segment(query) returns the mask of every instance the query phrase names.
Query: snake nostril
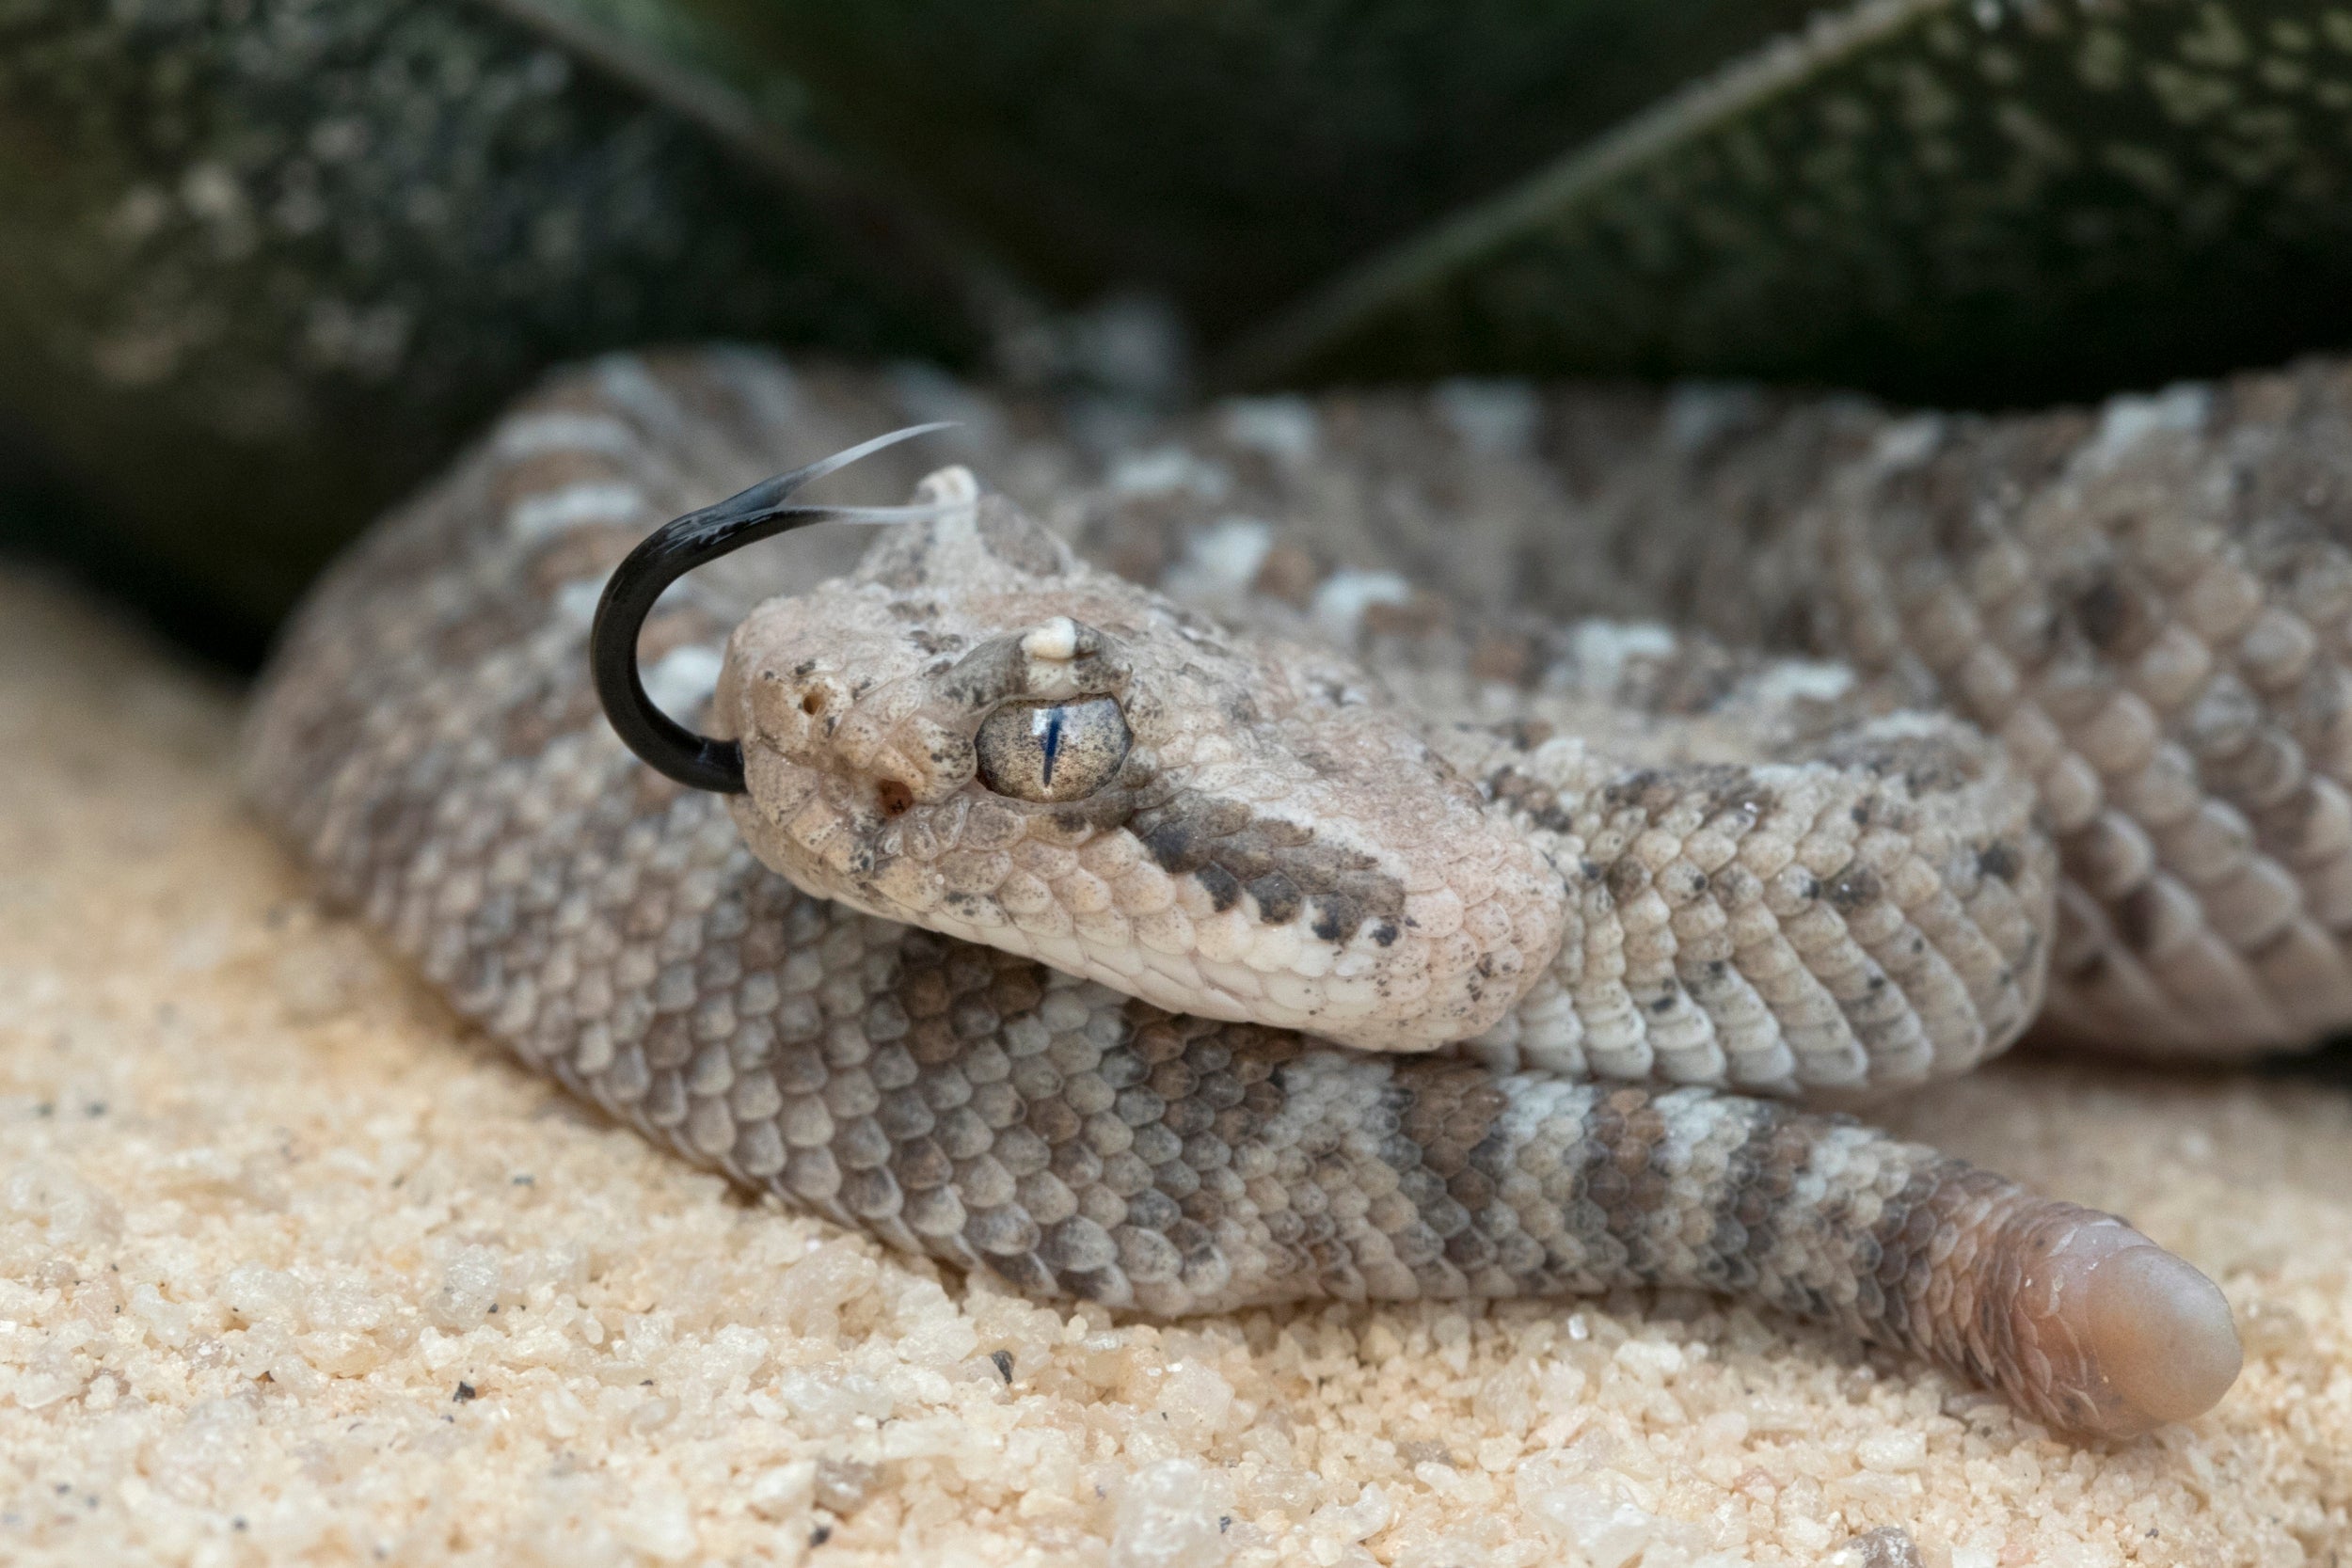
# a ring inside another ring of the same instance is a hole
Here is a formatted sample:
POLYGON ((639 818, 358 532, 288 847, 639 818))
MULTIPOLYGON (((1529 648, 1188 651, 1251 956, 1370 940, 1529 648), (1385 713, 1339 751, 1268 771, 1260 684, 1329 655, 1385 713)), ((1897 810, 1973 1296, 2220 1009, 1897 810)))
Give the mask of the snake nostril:
POLYGON ((822 697, 817 692, 812 690, 803 693, 800 702, 801 710, 804 715, 816 716, 823 706, 822 697))
POLYGON ((914 802, 912 791, 906 784, 894 779, 883 779, 878 784, 876 791, 879 806, 884 816, 895 818, 909 810, 914 802))

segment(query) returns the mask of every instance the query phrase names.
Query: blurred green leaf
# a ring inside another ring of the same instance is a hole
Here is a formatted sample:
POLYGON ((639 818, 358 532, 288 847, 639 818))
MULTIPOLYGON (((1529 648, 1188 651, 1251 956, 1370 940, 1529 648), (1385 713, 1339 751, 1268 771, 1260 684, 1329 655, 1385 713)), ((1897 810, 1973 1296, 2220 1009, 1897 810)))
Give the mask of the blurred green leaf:
POLYGON ((1085 303, 1105 289, 1141 284, 1168 293, 1207 340, 1231 334, 1354 261, 1535 168, 1704 71, 1804 19, 1818 0, 527 0, 589 16, 749 96, 774 80, 803 132, 848 150, 996 250, 1065 303, 1085 303))
POLYGON ((548 363, 612 346, 723 335, 1058 373, 1089 352, 1084 332, 1049 330, 1036 295, 1071 307, 1140 284, 1178 305, 1226 382, 1490 372, 1740 375, 1838 383, 1933 403, 2026 404, 2262 361, 2352 340, 2352 15, 2306 0, 1870 0, 1809 22, 1809 0, 0 0, 0 479, 28 452, 71 482, 45 534, 95 559, 134 549, 146 577, 258 629, 362 518, 428 472, 488 410, 548 363))
POLYGON ((1227 371, 1239 379, 1501 371, 1753 376, 1827 381, 1931 402, 2020 404, 2264 361, 2352 339, 2352 13, 2301 0, 1873 0, 1755 55, 1637 117, 1518 187, 1357 270, 1235 349, 1227 371))
POLYGON ((72 480, 87 504, 41 542, 91 561, 132 549, 147 573, 250 641, 351 531, 438 464, 471 427, 545 365, 611 346, 732 334, 824 344, 848 352, 972 356, 980 338, 955 278, 807 187, 796 187, 510 18, 459 0, 8 0, 0 4, 0 435, 72 480))

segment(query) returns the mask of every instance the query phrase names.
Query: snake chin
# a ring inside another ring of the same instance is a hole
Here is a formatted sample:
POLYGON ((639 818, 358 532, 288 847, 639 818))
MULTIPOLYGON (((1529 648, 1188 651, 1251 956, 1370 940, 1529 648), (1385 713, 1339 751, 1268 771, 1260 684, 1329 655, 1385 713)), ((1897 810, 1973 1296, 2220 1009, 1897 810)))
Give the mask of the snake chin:
POLYGON ((1010 950, 1092 978, 1172 1011, 1293 1028, 1370 1050, 1421 1050, 1482 1034, 1506 1015, 1554 957, 1568 919, 1560 872, 1430 745, 1422 723, 1359 667, 1329 653, 1234 632, 1075 559, 1054 535, 954 468, 925 482, 924 499, 952 503, 940 518, 886 534, 853 577, 759 606, 735 631, 718 689, 718 722, 742 741, 748 792, 734 809, 754 853, 807 891, 881 915, 1010 950))

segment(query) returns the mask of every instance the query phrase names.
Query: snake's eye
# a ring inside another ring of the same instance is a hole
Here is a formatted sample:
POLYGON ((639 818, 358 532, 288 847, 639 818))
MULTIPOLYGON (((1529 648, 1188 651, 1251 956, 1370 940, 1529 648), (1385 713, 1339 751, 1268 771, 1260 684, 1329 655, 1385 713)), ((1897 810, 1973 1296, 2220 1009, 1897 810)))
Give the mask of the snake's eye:
POLYGON ((1106 696, 1068 703, 1009 704, 998 708, 983 722, 975 740, 979 780, 996 794, 1036 802, 1065 802, 1092 795, 1116 776, 1130 746, 1130 732, 1118 703, 1106 696))

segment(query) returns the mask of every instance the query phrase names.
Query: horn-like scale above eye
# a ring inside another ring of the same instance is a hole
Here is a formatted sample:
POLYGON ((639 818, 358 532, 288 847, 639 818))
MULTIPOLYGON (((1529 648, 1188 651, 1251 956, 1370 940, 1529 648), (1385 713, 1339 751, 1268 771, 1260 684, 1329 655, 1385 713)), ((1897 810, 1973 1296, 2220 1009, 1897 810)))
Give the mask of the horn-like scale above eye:
POLYGON ((1130 732, 1118 702, 1107 696, 1060 703, 1009 704, 996 709, 982 724, 976 737, 978 778, 993 792, 1014 799, 1041 803, 1071 801, 1089 797, 1109 783, 1118 773, 1130 747, 1130 732))

